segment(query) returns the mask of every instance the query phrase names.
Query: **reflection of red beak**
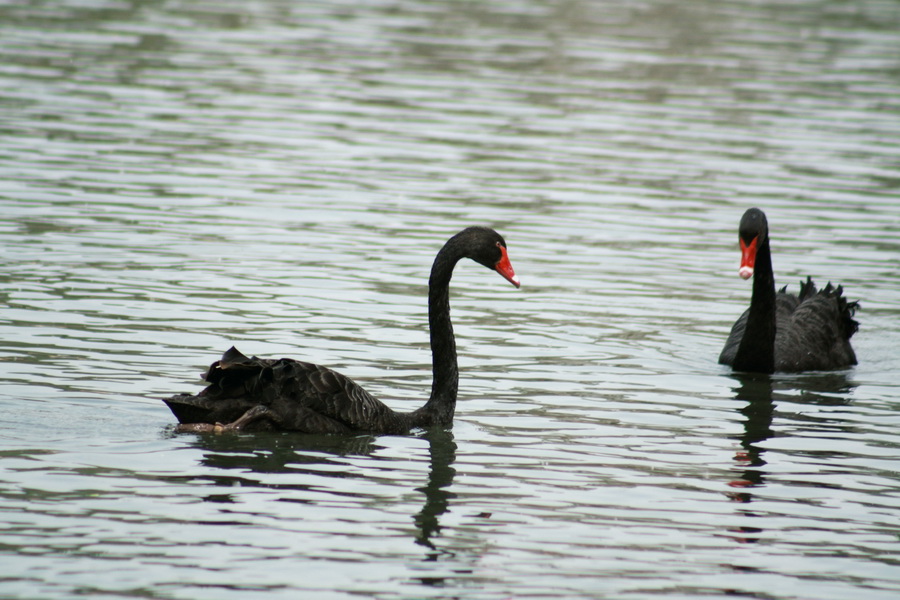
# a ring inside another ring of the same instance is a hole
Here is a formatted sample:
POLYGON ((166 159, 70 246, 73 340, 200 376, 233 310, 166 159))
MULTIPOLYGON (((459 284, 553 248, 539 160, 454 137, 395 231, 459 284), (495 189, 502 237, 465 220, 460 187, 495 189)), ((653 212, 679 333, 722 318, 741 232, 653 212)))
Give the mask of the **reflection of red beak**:
POLYGON ((498 243, 501 253, 501 258, 495 265, 495 270, 508 281, 513 284, 516 288, 520 288, 520 282, 518 278, 515 274, 514 270, 508 258, 507 249, 498 243))
POLYGON ((753 274, 758 247, 758 236, 753 238, 753 239, 748 246, 743 239, 740 239, 740 244, 742 255, 741 262, 739 270, 739 274, 742 279, 749 279, 753 274))

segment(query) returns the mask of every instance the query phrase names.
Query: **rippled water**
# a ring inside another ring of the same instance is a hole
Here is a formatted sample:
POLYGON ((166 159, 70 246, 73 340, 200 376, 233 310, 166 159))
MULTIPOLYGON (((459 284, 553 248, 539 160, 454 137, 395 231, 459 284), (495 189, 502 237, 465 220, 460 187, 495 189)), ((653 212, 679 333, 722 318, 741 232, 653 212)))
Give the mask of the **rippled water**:
POLYGON ((0 595, 5 598, 641 598, 888 599, 900 594, 900 399, 896 374, 900 365, 900 5, 893 1, 416 1, 27 1, 0 4, 0 296, 0 512, 0 595), (402 437, 339 437, 274 434, 207 436, 173 434, 173 417, 158 398, 198 388, 197 375, 233 342, 246 353, 310 359, 339 369, 400 410, 418 407, 430 388, 425 306, 427 272, 437 248, 455 231, 474 222, 492 225, 506 235, 521 291, 472 263, 459 265, 451 295, 462 370, 461 395, 453 430, 402 437), (741 379, 715 363, 731 324, 749 302, 749 285, 738 278, 737 221, 751 204, 765 208, 771 223, 776 280, 793 285, 807 275, 840 283, 862 306, 854 344, 861 364, 846 372, 741 379))

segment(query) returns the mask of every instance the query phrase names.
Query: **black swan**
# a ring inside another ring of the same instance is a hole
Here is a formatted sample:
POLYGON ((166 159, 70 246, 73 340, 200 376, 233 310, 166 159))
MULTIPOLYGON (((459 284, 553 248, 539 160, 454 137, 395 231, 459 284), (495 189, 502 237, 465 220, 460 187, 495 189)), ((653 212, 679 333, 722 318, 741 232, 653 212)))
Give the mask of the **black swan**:
POLYGON ((520 284, 508 258, 505 239, 495 231, 486 227, 469 227, 450 238, 436 256, 430 275, 428 303, 433 372, 431 395, 425 405, 411 413, 396 413, 349 378, 323 366, 285 358, 273 359, 247 358, 233 347, 211 365, 204 377, 210 384, 197 395, 183 394, 164 399, 180 423, 176 431, 191 432, 212 432, 236 430, 285 430, 312 433, 356 433, 405 434, 416 428, 451 425, 454 414, 458 387, 457 354, 449 307, 449 285, 454 267, 461 258, 469 258, 498 273, 518 288, 520 284))
POLYGON ((735 323, 719 358, 719 363, 729 365, 736 371, 767 373, 842 369, 858 363, 849 341, 859 325, 853 318, 858 302, 848 302, 842 295, 842 287, 833 288, 831 283, 818 292, 810 277, 801 286, 799 296, 786 293, 786 286, 776 294, 771 258, 767 220, 765 214, 757 208, 750 208, 742 217, 739 228, 739 238, 742 256, 739 274, 744 280, 753 277, 751 305, 735 323))

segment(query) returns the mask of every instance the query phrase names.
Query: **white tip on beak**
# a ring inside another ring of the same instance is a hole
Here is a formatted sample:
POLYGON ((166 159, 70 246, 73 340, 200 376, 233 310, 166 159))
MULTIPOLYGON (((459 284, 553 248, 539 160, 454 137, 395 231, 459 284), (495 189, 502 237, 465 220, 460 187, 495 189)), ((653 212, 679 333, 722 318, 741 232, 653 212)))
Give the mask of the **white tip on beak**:
POLYGON ((742 279, 746 280, 753 276, 753 268, 744 266, 739 269, 739 275, 742 279))

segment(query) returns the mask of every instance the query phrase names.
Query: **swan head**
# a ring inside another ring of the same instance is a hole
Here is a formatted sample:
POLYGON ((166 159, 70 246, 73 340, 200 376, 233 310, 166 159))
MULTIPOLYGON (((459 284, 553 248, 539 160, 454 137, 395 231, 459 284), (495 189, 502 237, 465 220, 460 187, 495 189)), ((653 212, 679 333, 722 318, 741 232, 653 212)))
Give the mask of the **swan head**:
POLYGON ((506 242, 500 234, 490 227, 468 227, 450 240, 461 246, 463 255, 484 266, 498 273, 517 288, 521 285, 509 259, 506 242))
POLYGON ((753 276, 757 254, 759 249, 767 239, 768 233, 767 219, 763 211, 757 208, 750 208, 744 214, 739 225, 739 240, 741 251, 741 262, 738 275, 745 280, 753 276))

